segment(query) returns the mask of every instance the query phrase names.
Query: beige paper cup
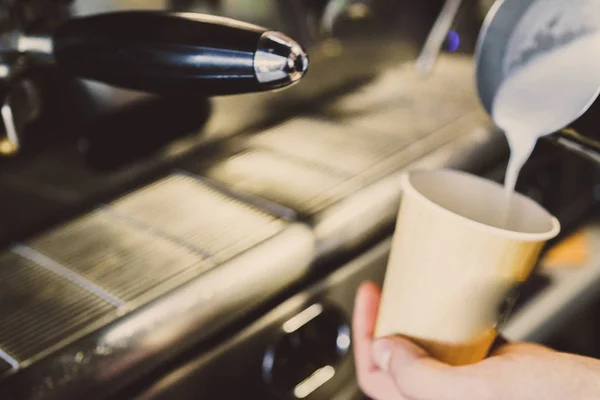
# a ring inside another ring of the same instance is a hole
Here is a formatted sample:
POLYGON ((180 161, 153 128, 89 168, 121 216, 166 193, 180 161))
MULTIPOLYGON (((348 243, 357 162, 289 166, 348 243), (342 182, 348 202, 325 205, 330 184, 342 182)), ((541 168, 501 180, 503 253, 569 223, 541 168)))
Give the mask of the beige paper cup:
POLYGON ((504 187, 494 182, 462 172, 447 170, 409 172, 403 179, 403 194, 385 280, 375 334, 377 338, 400 335, 410 338, 438 359, 452 365, 463 365, 477 362, 485 358, 495 338, 500 306, 514 285, 528 278, 537 261, 545 242, 559 234, 560 226, 558 220, 532 200, 519 194, 512 195, 509 219, 504 214, 505 206, 504 187))

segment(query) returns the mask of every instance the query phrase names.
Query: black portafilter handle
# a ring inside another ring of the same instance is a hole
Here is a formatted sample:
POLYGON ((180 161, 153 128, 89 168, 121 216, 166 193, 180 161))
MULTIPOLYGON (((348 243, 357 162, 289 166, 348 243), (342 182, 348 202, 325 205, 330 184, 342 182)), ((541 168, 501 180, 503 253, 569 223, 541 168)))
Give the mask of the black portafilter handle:
POLYGON ((96 81, 123 88, 159 94, 178 94, 189 93, 208 96, 216 96, 268 91, 285 88, 295 84, 304 76, 308 67, 308 56, 298 43, 281 33, 231 19, 201 14, 142 11, 131 11, 102 14, 68 20, 57 29, 50 38, 20 36, 17 45, 19 51, 46 57, 73 76, 96 81))

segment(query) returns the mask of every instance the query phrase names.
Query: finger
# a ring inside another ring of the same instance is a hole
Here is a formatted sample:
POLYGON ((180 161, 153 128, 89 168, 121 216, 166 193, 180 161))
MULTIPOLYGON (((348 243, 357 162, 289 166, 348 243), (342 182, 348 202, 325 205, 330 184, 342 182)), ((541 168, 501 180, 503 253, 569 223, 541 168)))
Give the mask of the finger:
POLYGON ((354 350, 357 360, 361 362, 361 367, 367 367, 368 371, 376 370, 376 366, 371 361, 370 347, 374 332, 381 294, 379 287, 372 282, 366 282, 360 286, 355 299, 354 313, 352 321, 353 325, 353 332, 354 350))
POLYGON ((480 399, 492 398, 493 390, 488 375, 472 366, 464 367, 452 367, 433 358, 422 349, 407 339, 397 337, 381 340, 374 344, 375 359, 394 381, 399 391, 407 398, 418 400, 463 400, 467 398, 480 399))
POLYGON ((353 346, 357 377, 359 385, 364 392, 373 399, 380 400, 399 400, 397 394, 397 390, 391 378, 385 373, 379 370, 373 362, 371 352, 371 347, 381 294, 379 287, 373 283, 368 282, 361 285, 357 293, 352 321, 353 327, 353 346))

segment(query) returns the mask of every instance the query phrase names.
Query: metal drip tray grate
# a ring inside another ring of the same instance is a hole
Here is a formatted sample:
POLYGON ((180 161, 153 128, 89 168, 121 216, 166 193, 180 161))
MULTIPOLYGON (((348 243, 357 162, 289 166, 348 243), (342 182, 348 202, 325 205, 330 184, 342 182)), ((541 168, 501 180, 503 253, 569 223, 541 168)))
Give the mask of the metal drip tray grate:
POLYGON ((404 106, 392 107, 378 111, 346 117, 342 121, 352 126, 389 135, 393 137, 400 138, 407 140, 416 140, 441 128, 463 116, 475 107, 468 108, 450 103, 441 105, 437 107, 431 102, 428 104, 411 104, 404 106))
POLYGON ((286 222, 218 191, 206 184, 192 177, 177 174, 164 179, 113 203, 111 207, 121 215, 148 227, 159 234, 202 250, 220 262, 230 258, 281 232, 287 226, 286 222))
POLYGON ((25 361, 37 355, 113 311, 115 307, 89 291, 36 264, 13 253, 0 254, 0 348, 10 356, 19 361, 25 361))
POLYGON ((357 190, 349 181, 348 177, 335 174, 319 168, 302 164, 282 155, 259 149, 253 149, 242 153, 222 161, 205 171, 201 171, 209 178, 244 194, 257 196, 287 207, 305 214, 315 212, 317 208, 329 205, 344 196, 348 190, 357 190))
POLYGON ((408 138, 383 135, 361 129, 356 129, 336 123, 321 120, 305 118, 299 118, 250 138, 247 143, 249 147, 268 149, 306 163, 328 168, 336 173, 343 173, 354 176, 375 165, 406 146, 408 138))
POLYGON ((100 286, 123 301, 131 301, 150 291, 166 291, 177 285, 179 275, 188 272, 198 275, 211 268, 213 264, 207 260, 199 253, 123 222, 105 212, 97 211, 55 230, 32 241, 29 245, 34 250, 72 270, 100 286))

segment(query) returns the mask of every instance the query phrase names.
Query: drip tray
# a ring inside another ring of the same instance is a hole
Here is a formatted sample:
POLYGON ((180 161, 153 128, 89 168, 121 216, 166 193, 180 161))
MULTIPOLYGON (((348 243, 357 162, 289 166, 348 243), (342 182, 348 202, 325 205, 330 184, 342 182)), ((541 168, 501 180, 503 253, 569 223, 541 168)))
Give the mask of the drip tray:
POLYGON ((377 134, 372 131, 354 128, 330 121, 307 118, 298 118, 250 138, 247 143, 247 147, 267 149, 307 164, 330 170, 335 173, 351 176, 358 175, 392 155, 402 150, 409 142, 411 138, 377 134))
POLYGON ((112 296, 117 298, 116 303, 124 303, 136 300, 142 295, 152 292, 160 294, 178 285, 184 279, 200 275, 216 265, 211 260, 207 260, 205 256, 182 245, 159 237, 140 227, 132 225, 108 212, 96 211, 34 240, 28 244, 33 258, 43 265, 56 263, 71 270, 92 283, 100 286, 112 296))
POLYGON ((159 181, 112 204, 109 209, 134 224, 150 230, 156 234, 197 250, 220 262, 225 261, 235 256, 282 231, 287 224, 282 220, 223 193, 198 179, 181 174, 176 174, 159 181))
MULTIPOLYGON (((336 174, 326 169, 311 165, 304 165, 285 156, 268 150, 260 149, 250 149, 222 161, 203 172, 205 177, 246 195, 257 196, 292 209, 300 214, 309 215, 324 207, 332 204, 352 191, 356 191, 360 187, 349 181, 351 177, 345 174, 336 174)), ((188 165, 191 170, 196 170, 193 160, 188 165)))
POLYGON ((0 328, 0 349, 14 359, 21 362, 33 359, 87 326, 106 316, 117 308, 112 304, 83 287, 15 253, 6 253, 0 256, 0 328))

